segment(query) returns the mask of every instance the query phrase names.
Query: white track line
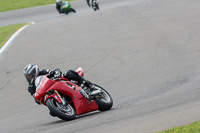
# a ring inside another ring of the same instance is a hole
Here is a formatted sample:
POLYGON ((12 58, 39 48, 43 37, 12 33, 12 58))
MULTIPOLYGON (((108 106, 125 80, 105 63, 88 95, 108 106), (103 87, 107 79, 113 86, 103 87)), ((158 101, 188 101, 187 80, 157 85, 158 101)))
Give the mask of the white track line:
POLYGON ((29 23, 24 26, 15 32, 9 39, 0 49, 0 56, 3 52, 11 43, 16 37, 19 33, 27 27, 32 24, 35 24, 35 22, 30 22, 32 23, 29 23))

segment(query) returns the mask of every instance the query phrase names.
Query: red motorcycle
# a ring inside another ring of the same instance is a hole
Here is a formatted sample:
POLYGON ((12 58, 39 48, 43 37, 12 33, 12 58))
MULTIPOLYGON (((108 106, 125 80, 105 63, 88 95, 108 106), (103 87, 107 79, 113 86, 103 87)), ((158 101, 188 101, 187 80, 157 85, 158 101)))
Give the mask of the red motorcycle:
MULTIPOLYGON (((56 116, 64 120, 70 120, 75 119, 77 115, 79 115, 93 111, 99 110, 100 111, 104 111, 108 110, 112 108, 113 102, 112 98, 108 92, 106 90, 99 86, 95 84, 95 86, 92 90, 88 88, 84 85, 83 84, 79 85, 78 84, 78 83, 74 81, 70 81, 64 77, 62 76, 61 78, 57 79, 50 79, 46 77, 48 76, 38 76, 35 82, 36 87, 35 100, 39 101, 43 104, 49 108, 51 116, 56 116)), ((79 75, 84 76, 83 70, 80 66, 76 71, 79 75)))

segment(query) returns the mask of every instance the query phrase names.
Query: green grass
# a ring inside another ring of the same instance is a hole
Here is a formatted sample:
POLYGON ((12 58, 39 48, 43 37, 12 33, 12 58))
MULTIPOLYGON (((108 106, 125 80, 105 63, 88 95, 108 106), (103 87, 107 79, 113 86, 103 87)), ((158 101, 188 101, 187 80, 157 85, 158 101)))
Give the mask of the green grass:
POLYGON ((175 127, 165 131, 159 132, 156 133, 200 133, 200 121, 198 121, 193 123, 192 124, 178 127, 175 127))
MULTIPOLYGON (((56 3, 56 0, 0 0, 0 12, 12 10, 24 8, 38 6, 50 4, 52 4, 56 3)), ((67 1, 74 1, 72 0, 64 0, 67 1)))
MULTIPOLYGON (((52 4, 56 3, 56 0, 0 0, 0 12, 2 12, 12 10, 24 8, 39 6, 44 5, 52 4)), ((0 49, 5 43, 12 35, 13 34, 20 28, 26 24, 15 24, 17 25, 13 25, 2 27, 0 27, 0 49)), ((73 0, 64 0, 67 1, 75 1, 73 0)))
POLYGON ((22 24, 17 24, 8 26, 0 27, 0 48, 4 45, 9 38, 19 29, 23 26, 27 24, 24 23, 22 24))

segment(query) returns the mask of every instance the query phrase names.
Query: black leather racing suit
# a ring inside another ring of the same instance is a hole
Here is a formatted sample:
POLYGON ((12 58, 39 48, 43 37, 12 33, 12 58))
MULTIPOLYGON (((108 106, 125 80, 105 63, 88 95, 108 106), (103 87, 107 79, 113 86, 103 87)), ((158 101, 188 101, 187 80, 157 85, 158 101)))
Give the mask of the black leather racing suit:
MULTIPOLYGON (((29 83, 28 86, 28 91, 32 96, 35 92, 36 90, 35 82, 31 83, 29 83)), ((46 69, 42 69, 44 70, 39 71, 39 75, 37 76, 46 75, 48 74, 50 70, 46 69)))
MULTIPOLYGON (((93 85, 90 81, 86 80, 75 71, 73 70, 69 70, 65 72, 64 72, 63 76, 69 80, 73 80, 78 82, 80 84, 84 82, 84 83, 88 88, 92 88, 93 86, 93 85)), ((37 76, 46 75, 48 74, 48 77, 53 77, 55 72, 58 71, 61 73, 63 73, 59 70, 61 69, 56 69, 52 71, 51 71, 47 69, 42 69, 44 70, 39 71, 39 75, 37 76), (52 73, 53 71, 53 75, 52 73)), ((28 86, 28 90, 31 95, 33 95, 36 91, 36 89, 35 82, 31 84, 29 82, 28 86)))
POLYGON ((62 8, 61 10, 62 2, 56 2, 56 8, 59 13, 62 13, 62 8))

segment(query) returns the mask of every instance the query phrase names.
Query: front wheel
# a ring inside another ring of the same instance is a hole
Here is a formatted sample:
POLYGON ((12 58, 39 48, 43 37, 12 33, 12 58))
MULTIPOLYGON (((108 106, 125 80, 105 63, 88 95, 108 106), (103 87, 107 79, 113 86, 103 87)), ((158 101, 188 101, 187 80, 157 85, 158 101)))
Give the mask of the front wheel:
POLYGON ((98 109, 101 111, 105 111, 111 109, 113 104, 113 102, 112 98, 108 92, 104 89, 101 87, 97 85, 95 85, 95 89, 97 89, 101 91, 101 92, 96 95, 95 95, 93 99, 95 100, 98 105, 98 109))
POLYGON ((99 11, 99 5, 96 3, 95 7, 97 11, 98 9, 99 11))
POLYGON ((50 113, 64 120, 68 120, 66 121, 70 120, 75 119, 76 115, 74 108, 69 104, 65 105, 63 105, 53 98, 49 98, 48 100, 47 98, 46 104, 50 111, 50 113))
POLYGON ((72 8, 71 7, 70 12, 72 12, 76 13, 76 10, 72 8))
POLYGON ((93 11, 99 10, 99 3, 95 0, 93 0, 92 3, 92 8, 95 10, 93 11))

